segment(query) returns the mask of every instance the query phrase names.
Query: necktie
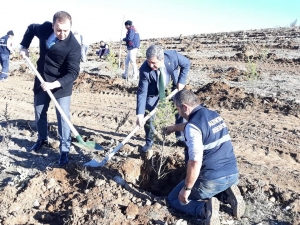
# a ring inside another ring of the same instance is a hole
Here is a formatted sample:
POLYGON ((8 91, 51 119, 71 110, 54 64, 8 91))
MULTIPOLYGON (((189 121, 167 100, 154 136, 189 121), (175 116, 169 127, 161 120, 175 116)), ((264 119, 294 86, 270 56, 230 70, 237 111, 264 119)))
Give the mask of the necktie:
POLYGON ((160 71, 159 78, 159 96, 160 100, 162 100, 166 97, 165 94, 165 88, 164 79, 163 72, 163 68, 160 67, 159 70, 160 71))

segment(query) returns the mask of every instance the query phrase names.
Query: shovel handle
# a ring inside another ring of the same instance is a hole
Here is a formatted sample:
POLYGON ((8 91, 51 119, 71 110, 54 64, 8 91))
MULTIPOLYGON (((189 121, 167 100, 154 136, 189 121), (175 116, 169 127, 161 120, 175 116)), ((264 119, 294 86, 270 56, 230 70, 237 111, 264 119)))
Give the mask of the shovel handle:
MULTIPOLYGON (((48 89, 46 90, 49 96, 54 103, 56 107, 59 112, 70 128, 73 133, 76 137, 80 136, 76 129, 75 128, 72 124, 69 119, 64 112, 51 91, 51 90, 48 89)), ((37 70, 30 60, 27 56, 24 56, 24 57, 28 64, 30 68, 35 74, 41 83, 43 83, 45 82, 42 77, 37 70)))
MULTIPOLYGON (((123 141, 117 145, 114 149, 110 150, 104 159, 98 164, 97 163, 95 167, 100 166, 102 166, 106 164, 106 162, 108 162, 119 149, 121 149, 124 145, 134 134, 136 132, 139 130, 140 126, 136 126, 131 132, 131 133, 127 135, 123 141)), ((144 119, 143 121, 145 122, 151 117, 155 114, 158 109, 158 107, 157 107, 151 111, 144 119)), ((172 91, 171 94, 166 97, 166 100, 168 100, 174 96, 178 91, 178 89, 176 89, 172 91)))

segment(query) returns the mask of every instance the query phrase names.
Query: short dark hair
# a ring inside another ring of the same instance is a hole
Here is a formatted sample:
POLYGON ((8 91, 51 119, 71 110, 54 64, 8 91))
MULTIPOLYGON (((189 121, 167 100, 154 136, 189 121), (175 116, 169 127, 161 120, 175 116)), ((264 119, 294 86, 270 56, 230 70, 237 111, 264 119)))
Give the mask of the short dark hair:
POLYGON ((125 25, 127 25, 131 26, 132 25, 132 21, 128 20, 125 22, 125 25))
POLYGON ((14 36, 14 32, 11 30, 7 32, 7 35, 11 35, 14 36))
POLYGON ((53 24, 55 24, 57 20, 58 21, 65 22, 63 21, 69 20, 71 25, 72 25, 72 19, 70 14, 64 11, 58 11, 58 12, 54 14, 53 19, 53 24))
POLYGON ((162 60, 164 57, 164 52, 163 48, 159 45, 151 45, 146 51, 146 57, 147 59, 151 59, 151 58, 155 57, 159 60, 162 60))
POLYGON ((175 105, 181 108, 182 108, 183 104, 186 104, 193 107, 198 106, 199 104, 197 97, 191 90, 189 90, 184 89, 176 93, 173 99, 175 105))

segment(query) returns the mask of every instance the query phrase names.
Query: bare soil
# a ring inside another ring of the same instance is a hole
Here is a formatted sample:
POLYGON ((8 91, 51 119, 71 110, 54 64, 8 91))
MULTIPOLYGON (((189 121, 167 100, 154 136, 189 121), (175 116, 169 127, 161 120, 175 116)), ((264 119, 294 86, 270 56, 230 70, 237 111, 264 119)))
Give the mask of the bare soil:
MULTIPOLYGON (((105 147, 105 151, 88 151, 72 145, 70 153, 70 164, 65 168, 58 168, 56 162, 59 156, 57 124, 54 104, 49 108, 49 145, 36 152, 27 151, 37 138, 34 120, 33 97, 32 89, 34 76, 24 61, 15 56, 10 63, 11 75, 7 81, 1 82, 0 115, 0 224, 176 224, 201 224, 201 220, 178 212, 169 207, 165 197, 169 192, 185 175, 183 147, 175 146, 167 146, 166 152, 162 154, 157 146, 147 155, 141 153, 140 148, 144 143, 144 132, 141 128, 104 167, 92 168, 82 166, 93 159, 99 162, 103 160, 109 150, 115 148, 135 127, 135 114, 137 81, 121 79, 121 73, 112 62, 119 57, 119 43, 110 43, 113 57, 109 59, 99 59, 95 53, 100 43, 96 43, 89 47, 88 62, 82 63, 79 77, 75 82, 71 108, 71 121, 84 139, 94 141, 105 147), (154 169, 160 157, 165 157, 164 176, 159 179, 154 169)), ((300 225, 300 215, 300 73, 300 55, 299 51, 300 35, 300 28, 296 27, 195 35, 169 38, 143 40, 138 59, 139 66, 144 60, 144 50, 151 44, 161 44, 166 49, 175 49, 190 59, 192 64, 188 79, 187 88, 192 89, 206 106, 219 112, 229 127, 241 174, 239 186, 246 202, 246 213, 240 220, 234 219, 229 205, 221 205, 220 215, 222 224, 257 224, 300 225)), ((121 55, 121 68, 127 51, 123 45, 121 55)))

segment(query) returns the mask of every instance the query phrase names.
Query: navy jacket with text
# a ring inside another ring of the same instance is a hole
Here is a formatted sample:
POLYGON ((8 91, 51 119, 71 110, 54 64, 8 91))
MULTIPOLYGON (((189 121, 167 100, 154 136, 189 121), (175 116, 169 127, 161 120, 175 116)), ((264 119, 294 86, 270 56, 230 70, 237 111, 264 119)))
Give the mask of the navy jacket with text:
MULTIPOLYGON (((144 114, 146 110, 150 111, 155 108, 159 100, 159 94, 157 86, 157 75, 156 71, 151 69, 146 60, 142 65, 139 70, 139 82, 137 94, 137 101, 136 114, 144 114)), ((178 83, 182 84, 186 84, 187 75, 190 69, 190 63, 189 59, 174 50, 165 50, 164 53, 164 63, 167 71, 171 76, 172 83, 174 89, 178 83)))
MULTIPOLYGON (((42 24, 33 24, 29 25, 20 44, 25 48, 29 48, 30 44, 34 37, 37 37, 39 40, 39 47, 40 55, 37 61, 37 69, 40 74, 46 82, 50 82, 59 81, 62 87, 51 90, 56 98, 66 97, 71 95, 72 93, 73 82, 77 79, 80 69, 81 48, 78 42, 74 36, 72 32, 70 32, 69 36, 64 40, 58 42, 49 49, 47 49, 46 45, 46 41, 53 32, 52 23, 50 22, 46 22, 42 24)), ((36 76, 34 84, 34 94, 40 89, 40 82, 36 76)))
POLYGON ((203 158, 202 165, 200 170, 199 179, 210 180, 216 179, 222 177, 227 176, 238 173, 237 161, 234 153, 232 144, 228 129, 222 117, 216 112, 208 109, 200 105, 193 110, 189 116, 188 123, 194 125, 199 128, 202 133, 202 142, 204 146, 203 158))

